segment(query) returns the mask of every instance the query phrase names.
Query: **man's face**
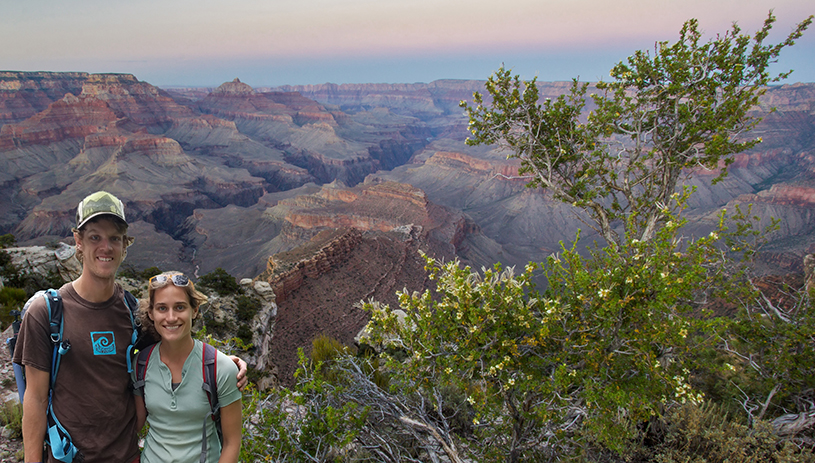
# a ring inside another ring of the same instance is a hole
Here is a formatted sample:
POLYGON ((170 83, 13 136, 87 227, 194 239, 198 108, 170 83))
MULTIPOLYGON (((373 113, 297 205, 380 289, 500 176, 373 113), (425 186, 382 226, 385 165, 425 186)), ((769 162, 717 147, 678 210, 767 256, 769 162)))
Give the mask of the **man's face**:
POLYGON ((88 272, 94 277, 106 279, 113 279, 119 266, 122 262, 125 248, 124 241, 125 235, 118 231, 114 222, 106 219, 101 219, 85 225, 82 234, 74 233, 78 249, 83 252, 83 273, 88 272))

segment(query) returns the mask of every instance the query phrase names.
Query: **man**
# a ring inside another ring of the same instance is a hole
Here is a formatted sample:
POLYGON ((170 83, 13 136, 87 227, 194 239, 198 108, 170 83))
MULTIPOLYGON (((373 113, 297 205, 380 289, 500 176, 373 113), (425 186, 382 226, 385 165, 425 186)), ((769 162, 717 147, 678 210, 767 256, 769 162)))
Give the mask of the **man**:
MULTIPOLYGON (((124 302, 124 290, 115 281, 116 273, 133 241, 128 235, 123 203, 110 193, 99 191, 86 197, 78 206, 74 234, 77 256, 83 267, 80 277, 59 289, 64 308, 64 339, 70 343, 70 349, 62 358, 53 390, 52 405, 56 416, 82 454, 85 463, 105 462, 128 463, 138 461, 139 453, 137 442, 136 415, 127 366, 127 357, 133 331, 129 310, 124 302)), ((26 367, 27 386, 23 406, 23 436, 26 462, 43 462, 43 445, 47 427, 47 412, 53 347, 49 335, 49 318, 44 298, 38 298, 32 304, 23 320, 13 359, 26 367)), ((239 382, 245 383, 246 364, 234 358, 240 369, 239 382)), ((56 458, 49 454, 46 461, 56 462, 56 458)))

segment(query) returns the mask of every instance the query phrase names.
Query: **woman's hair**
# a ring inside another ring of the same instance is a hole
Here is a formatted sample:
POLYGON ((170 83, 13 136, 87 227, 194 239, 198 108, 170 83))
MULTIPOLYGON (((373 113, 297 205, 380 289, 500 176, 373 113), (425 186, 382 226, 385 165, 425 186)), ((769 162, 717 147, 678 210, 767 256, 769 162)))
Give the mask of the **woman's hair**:
MULTIPOLYGON (((127 253, 127 247, 135 240, 131 237, 127 236, 128 224, 119 219, 108 216, 99 216, 90 220, 78 229, 74 227, 72 230, 74 233, 78 234, 80 238, 84 238, 84 232, 86 227, 92 223, 96 223, 102 220, 106 220, 114 224, 117 232, 123 235, 124 240, 124 244, 122 260, 126 259, 127 253)), ((82 250, 77 247, 76 248, 75 254, 80 263, 83 263, 84 256, 82 250)))
POLYGON ((148 297, 140 299, 140 304, 138 312, 138 317, 142 327, 156 339, 159 337, 153 322, 149 316, 149 312, 153 309, 154 303, 154 295, 156 290, 170 285, 174 285, 173 276, 177 275, 182 277, 187 281, 187 285, 181 286, 175 285, 184 290, 192 309, 198 309, 193 319, 194 320, 201 316, 200 308, 208 299, 206 295, 195 289, 193 282, 179 271, 167 271, 153 277, 148 281, 148 297))

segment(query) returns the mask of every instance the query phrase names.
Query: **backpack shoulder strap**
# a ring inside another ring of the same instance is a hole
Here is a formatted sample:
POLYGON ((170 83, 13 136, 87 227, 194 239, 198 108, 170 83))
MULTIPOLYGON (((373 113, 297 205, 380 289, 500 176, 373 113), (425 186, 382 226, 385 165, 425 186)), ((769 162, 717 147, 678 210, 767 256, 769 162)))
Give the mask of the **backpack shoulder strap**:
POLYGON ((55 459, 62 462, 83 461, 83 455, 73 442, 71 437, 58 419, 53 409, 52 395, 62 357, 70 350, 70 342, 63 337, 64 315, 64 309, 61 296, 56 289, 48 289, 43 295, 46 301, 47 309, 49 313, 49 335, 53 345, 53 350, 51 366, 49 398, 46 416, 47 428, 45 439, 55 459))
POLYGON ((127 290, 124 290, 124 301, 128 311, 133 331, 131 337, 131 341, 126 350, 127 373, 131 373, 133 369, 131 361, 132 357, 132 353, 137 343, 140 332, 140 325, 137 321, 137 314, 139 306, 137 298, 127 290))
POLYGON ((203 342, 202 369, 204 382, 203 387, 207 394, 214 413, 218 403, 217 386, 217 350, 212 346, 203 342))
POLYGON ((69 340, 63 338, 64 316, 64 310, 62 298, 58 291, 54 289, 48 289, 42 294, 45 299, 49 317, 49 336, 53 346, 53 352, 50 371, 50 388, 54 386, 61 361, 62 356, 68 352, 71 346, 69 340))
POLYGON ((207 421, 210 417, 215 421, 216 429, 220 443, 223 445, 223 438, 220 419, 220 407, 218 398, 217 375, 217 350, 212 346, 202 341, 203 346, 202 359, 203 388, 207 395, 210 403, 211 409, 210 413, 204 418, 202 441, 202 451, 200 461, 202 463, 206 462, 207 452, 207 421))
POLYGON ((49 332, 50 338, 53 343, 58 343, 62 341, 63 327, 63 308, 62 299, 58 291, 54 289, 48 289, 43 294, 49 314, 49 332))
POLYGON ((157 343, 139 351, 136 363, 135 372, 136 370, 136 379, 133 385, 134 389, 139 389, 143 397, 144 393, 145 377, 149 359, 155 346, 156 347, 157 343))
POLYGON ((127 290, 124 290, 124 300, 126 305, 131 312, 131 316, 135 319, 138 309, 138 299, 131 293, 127 290))

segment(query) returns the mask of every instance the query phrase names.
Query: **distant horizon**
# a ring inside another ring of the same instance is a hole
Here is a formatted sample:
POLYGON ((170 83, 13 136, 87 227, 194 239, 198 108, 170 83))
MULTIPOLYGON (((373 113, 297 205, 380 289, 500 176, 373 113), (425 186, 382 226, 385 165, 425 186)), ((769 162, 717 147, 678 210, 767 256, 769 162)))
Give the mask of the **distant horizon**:
MULTIPOLYGON (((129 74, 159 87, 215 87, 236 77, 253 87, 278 87, 283 85, 428 83, 440 80, 485 80, 502 65, 524 78, 550 82, 608 80, 609 69, 638 50, 652 50, 656 41, 676 42, 683 22, 696 17, 706 39, 728 31, 735 21, 744 33, 755 34, 772 9, 777 20, 767 42, 780 43, 796 24, 815 12, 810 0, 666 0, 655 2, 648 0, 506 0, 499 6, 488 0, 394 0, 386 2, 367 0, 247 0, 237 3, 226 0, 142 0, 138 3, 78 0, 69 4, 40 0, 0 3, 0 67, 26 72, 76 72, 129 74)), ((815 83, 815 27, 811 27, 794 46, 783 50, 774 72, 795 70, 787 83, 815 83)))

